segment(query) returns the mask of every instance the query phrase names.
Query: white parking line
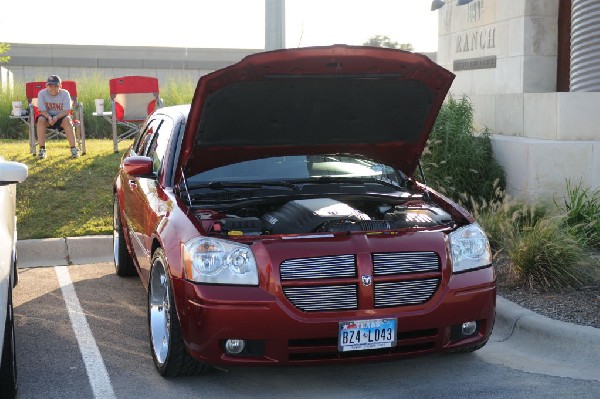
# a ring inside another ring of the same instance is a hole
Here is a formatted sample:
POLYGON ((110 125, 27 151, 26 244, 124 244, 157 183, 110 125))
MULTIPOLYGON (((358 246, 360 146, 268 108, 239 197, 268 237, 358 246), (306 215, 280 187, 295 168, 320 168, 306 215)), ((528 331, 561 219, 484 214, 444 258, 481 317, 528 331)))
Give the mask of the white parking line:
POLYGON ((91 387, 95 398, 109 399, 116 398, 112 387, 111 382, 100 352, 74 289, 67 266, 56 266, 55 270, 67 308, 69 317, 73 328, 86 369, 91 387))

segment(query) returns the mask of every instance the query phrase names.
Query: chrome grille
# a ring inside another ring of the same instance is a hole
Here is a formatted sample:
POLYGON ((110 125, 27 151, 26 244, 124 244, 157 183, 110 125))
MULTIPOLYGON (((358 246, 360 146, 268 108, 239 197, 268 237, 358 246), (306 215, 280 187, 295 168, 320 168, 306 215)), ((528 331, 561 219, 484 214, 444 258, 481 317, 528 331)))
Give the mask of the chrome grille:
POLYGON ((414 273, 429 272, 440 271, 440 264, 438 256, 435 252, 399 252, 397 253, 376 253, 372 254, 373 266, 373 271, 375 276, 382 275, 388 275, 414 273))
POLYGON ((343 277, 356 277, 356 263, 354 255, 337 255, 335 256, 329 256, 308 258, 292 259, 282 262, 280 266, 281 281, 309 279, 336 278, 343 277))
POLYGON ((303 311, 321 311, 350 310, 357 309, 358 305, 357 300, 357 285, 336 285, 334 286, 293 287, 284 287, 283 290, 287 298, 294 306, 303 311))
POLYGON ((433 279, 415 280, 410 281, 390 282, 376 283, 374 287, 375 293, 375 308, 397 306, 415 305, 424 303, 432 297, 438 287, 440 280, 439 278, 431 278, 433 279))

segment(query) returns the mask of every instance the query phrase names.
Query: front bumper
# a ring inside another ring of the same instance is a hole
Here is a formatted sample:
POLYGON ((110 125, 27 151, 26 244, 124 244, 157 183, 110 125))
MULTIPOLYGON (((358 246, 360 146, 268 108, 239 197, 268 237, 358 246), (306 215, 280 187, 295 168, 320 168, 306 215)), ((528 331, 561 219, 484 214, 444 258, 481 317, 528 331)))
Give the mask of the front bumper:
POLYGON ((440 287, 437 294, 429 301, 423 305, 333 312, 302 312, 289 303, 282 293, 271 294, 258 287, 233 287, 196 285, 180 279, 174 280, 175 292, 183 292, 182 302, 178 308, 182 330, 187 349, 198 360, 215 365, 325 363, 396 358, 461 349, 479 345, 488 340, 494 324, 496 297, 495 275, 492 267, 451 276, 448 282, 440 287), (397 346, 383 349, 345 352, 339 352, 337 342, 339 322, 344 321, 387 318, 397 318, 397 346), (227 354, 223 345, 227 339, 244 339, 250 343, 251 352, 238 355, 227 354), (468 337, 457 335, 457 327, 468 321, 477 321, 477 331, 468 337))

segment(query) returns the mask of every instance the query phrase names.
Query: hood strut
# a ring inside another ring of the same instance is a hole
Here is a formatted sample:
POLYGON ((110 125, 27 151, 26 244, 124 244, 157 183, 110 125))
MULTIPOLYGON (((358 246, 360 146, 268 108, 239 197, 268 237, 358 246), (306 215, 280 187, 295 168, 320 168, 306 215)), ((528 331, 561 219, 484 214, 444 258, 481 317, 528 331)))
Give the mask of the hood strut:
POLYGON ((188 206, 192 207, 192 202, 191 197, 189 193, 189 190, 187 185, 187 181, 183 168, 181 168, 182 179, 182 183, 184 187, 186 198, 187 196, 188 206))
MULTIPOLYGON (((427 188, 427 184, 424 172, 419 158, 418 161, 417 160, 419 170, 421 177, 422 182, 427 188)), ((425 189, 424 193, 423 194, 423 198, 427 201, 431 200, 430 199, 430 197, 428 189, 425 189)))

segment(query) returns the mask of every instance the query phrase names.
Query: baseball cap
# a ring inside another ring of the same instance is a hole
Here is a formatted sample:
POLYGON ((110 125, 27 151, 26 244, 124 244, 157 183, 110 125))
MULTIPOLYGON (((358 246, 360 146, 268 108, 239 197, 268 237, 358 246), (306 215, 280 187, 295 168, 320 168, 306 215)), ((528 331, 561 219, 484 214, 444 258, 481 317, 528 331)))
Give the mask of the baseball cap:
POLYGON ((60 85, 61 84, 61 80, 59 76, 55 75, 50 75, 47 80, 46 85, 52 84, 56 85, 60 85))

